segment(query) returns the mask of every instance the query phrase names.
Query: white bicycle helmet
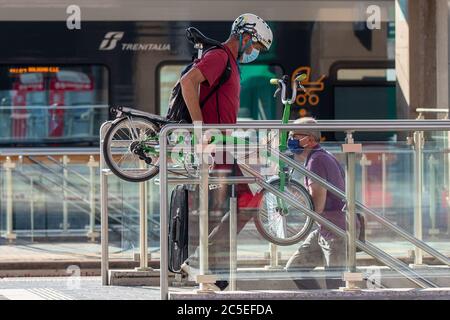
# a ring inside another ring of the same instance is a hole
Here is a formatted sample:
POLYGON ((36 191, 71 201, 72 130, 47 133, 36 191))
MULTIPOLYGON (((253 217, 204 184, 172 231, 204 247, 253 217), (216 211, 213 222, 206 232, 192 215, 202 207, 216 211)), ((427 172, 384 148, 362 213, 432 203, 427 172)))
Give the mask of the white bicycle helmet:
POLYGON ((249 33, 252 37, 252 41, 261 43, 268 51, 273 41, 273 35, 271 30, 268 24, 260 17, 250 13, 246 13, 239 16, 233 23, 231 33, 236 34, 249 33))

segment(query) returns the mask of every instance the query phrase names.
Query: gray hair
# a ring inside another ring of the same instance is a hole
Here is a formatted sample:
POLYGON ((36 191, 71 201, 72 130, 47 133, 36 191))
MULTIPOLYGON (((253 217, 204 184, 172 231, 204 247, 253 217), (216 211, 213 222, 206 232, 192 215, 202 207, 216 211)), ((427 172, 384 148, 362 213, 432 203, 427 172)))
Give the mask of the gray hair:
MULTIPOLYGON (((290 134, 303 134, 313 136, 317 142, 320 142, 321 134, 322 133, 318 130, 314 130, 304 129, 306 130, 296 129, 298 130, 291 131, 290 134)), ((304 117, 302 118, 296 119, 293 124, 317 124, 317 122, 314 118, 310 117, 304 117)))

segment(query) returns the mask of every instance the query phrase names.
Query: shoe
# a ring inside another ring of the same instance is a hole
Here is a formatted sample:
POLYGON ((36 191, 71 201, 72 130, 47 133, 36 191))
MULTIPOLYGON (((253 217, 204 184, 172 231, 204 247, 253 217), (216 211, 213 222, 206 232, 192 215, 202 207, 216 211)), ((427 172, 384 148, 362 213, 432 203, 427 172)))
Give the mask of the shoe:
POLYGON ((221 291, 221 289, 216 285, 212 283, 206 283, 205 285, 204 283, 204 288, 207 289, 214 291, 221 291))
POLYGON ((197 282, 196 281, 197 277, 200 273, 200 270, 192 267, 186 262, 182 264, 180 268, 181 268, 181 272, 185 274, 187 277, 189 281, 197 282))
POLYGON ((221 292, 222 291, 226 291, 227 288, 229 284, 227 280, 218 280, 215 282, 215 286, 219 288, 221 292))

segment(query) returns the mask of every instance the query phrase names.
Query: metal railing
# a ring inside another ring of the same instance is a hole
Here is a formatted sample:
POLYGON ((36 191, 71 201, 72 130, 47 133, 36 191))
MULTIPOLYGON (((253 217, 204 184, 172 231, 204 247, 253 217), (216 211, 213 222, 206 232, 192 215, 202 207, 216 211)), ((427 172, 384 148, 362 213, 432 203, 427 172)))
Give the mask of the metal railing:
MULTIPOLYGON (((98 185, 96 174, 96 169, 99 165, 95 159, 99 154, 99 148, 27 148, 23 149, 9 148, 1 148, 0 157, 5 157, 2 166, 5 177, 6 228, 4 237, 11 242, 15 240, 18 234, 25 236, 27 229, 14 230, 14 222, 13 197, 15 180, 13 175, 17 176, 20 180, 29 185, 30 228, 29 232, 33 241, 36 232, 34 225, 35 200, 33 193, 34 189, 42 191, 54 197, 62 197, 62 214, 61 235, 67 235, 74 230, 69 229, 69 204, 68 197, 74 197, 78 201, 70 201, 70 206, 77 209, 81 213, 86 214, 89 218, 86 235, 92 242, 100 236, 97 230, 97 223, 101 222, 97 214, 101 209, 97 199, 98 185), (70 168, 69 163, 70 156, 88 156, 89 160, 84 163, 89 172, 87 177, 70 168), (25 159, 40 170, 24 171, 22 165, 25 159), (76 184, 71 180, 75 175, 82 186, 76 184), (58 168, 51 168, 49 164, 54 164, 58 168), (61 161, 55 158, 55 156, 61 157, 61 161), (43 161, 42 155, 47 162, 43 161)), ((120 225, 118 232, 123 228, 135 232, 139 226, 138 220, 132 217, 127 217, 132 224, 124 226, 124 221, 114 216, 108 217, 117 224, 111 227, 116 231, 116 225, 120 225)), ((122 205, 134 212, 140 214, 139 209, 123 199, 122 205)), ((110 208, 118 214, 123 209, 111 204, 110 208)), ((77 229, 77 233, 85 231, 77 229)), ((153 221, 157 226, 160 222, 153 221)))
MULTIPOLYGON (((445 264, 450 265, 449 259, 420 240, 394 225, 374 211, 357 202, 354 196, 354 179, 355 153, 359 152, 358 148, 355 149, 352 134, 361 131, 371 132, 402 131, 450 131, 450 121, 446 120, 425 121, 421 120, 398 120, 394 121, 386 120, 371 121, 367 120, 355 120, 351 121, 320 121, 316 124, 294 124, 282 125, 277 121, 260 121, 240 123, 233 125, 204 125, 200 126, 188 125, 166 125, 160 133, 160 203, 161 207, 160 216, 160 238, 161 252, 160 273, 161 299, 168 299, 168 184, 173 183, 200 183, 200 273, 203 274, 207 270, 208 252, 207 246, 208 226, 207 216, 208 184, 214 182, 209 178, 204 166, 200 171, 200 179, 196 181, 180 179, 168 179, 167 152, 170 148, 167 144, 169 132, 178 129, 191 130, 254 129, 279 130, 305 130, 338 131, 347 133, 346 145, 350 145, 347 152, 347 166, 346 170, 347 182, 346 194, 339 190, 291 159, 275 150, 269 150, 276 156, 313 180, 318 182, 328 190, 347 201, 347 216, 348 222, 353 221, 346 232, 314 212, 297 203, 266 182, 247 166, 241 164, 242 168, 257 178, 255 182, 300 210, 313 219, 331 230, 337 235, 347 239, 347 266, 352 273, 355 269, 356 255, 355 247, 359 248, 402 274, 410 280, 421 287, 436 287, 434 283, 422 277, 411 268, 374 246, 368 242, 363 243, 356 239, 354 223, 355 208, 362 210, 383 225, 445 264)), ((240 179, 229 180, 230 183, 239 183, 240 179)))
MULTIPOLYGON (((108 197, 109 193, 108 188, 108 178, 112 173, 110 169, 108 169, 105 162, 103 153, 100 151, 100 192, 101 202, 100 206, 101 218, 101 271, 102 285, 109 285, 109 217, 109 208, 108 197)), ((141 182, 139 186, 139 246, 140 250, 139 261, 140 266, 137 271, 150 271, 154 270, 148 265, 148 236, 147 232, 148 228, 147 217, 147 213, 148 203, 146 182, 141 182)), ((108 121, 103 123, 100 129, 100 150, 103 150, 103 141, 107 131, 111 125, 112 121, 108 121)))

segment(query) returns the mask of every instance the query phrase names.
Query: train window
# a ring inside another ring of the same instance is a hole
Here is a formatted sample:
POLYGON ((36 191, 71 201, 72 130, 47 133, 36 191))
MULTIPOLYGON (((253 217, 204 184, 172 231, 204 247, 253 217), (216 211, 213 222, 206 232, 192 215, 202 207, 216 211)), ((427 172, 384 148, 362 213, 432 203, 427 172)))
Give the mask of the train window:
MULTIPOLYGON (((240 108, 238 116, 238 120, 259 119, 267 120, 276 119, 280 117, 281 108, 277 108, 277 100, 273 98, 274 89, 269 82, 270 78, 277 77, 281 77, 283 71, 281 67, 276 65, 263 65, 254 64, 250 65, 240 65, 241 73, 241 81, 240 108)), ((166 115, 171 91, 173 87, 178 79, 185 64, 169 64, 161 67, 159 73, 159 86, 160 90, 159 95, 160 99, 159 103, 160 109, 160 115, 166 115)))
POLYGON ((172 88, 175 84, 179 78, 182 71, 186 66, 186 64, 171 64, 162 66, 159 70, 159 86, 160 90, 159 95, 159 104, 160 106, 159 111, 160 115, 165 116, 168 110, 168 104, 172 88))
POLYGON ((395 69, 339 69, 337 72, 337 80, 346 81, 396 81, 396 76, 395 69))
POLYGON ((0 116, 2 120, 0 124, 0 145, 7 145, 66 145, 87 145, 98 144, 98 135, 100 124, 108 118, 108 72, 105 66, 89 65, 72 66, 66 65, 36 66, 23 65, 0 65, 0 116))
MULTIPOLYGON (((396 94, 395 69, 390 66, 385 67, 379 66, 372 68, 369 66, 362 66, 360 67, 353 66, 347 67, 336 68, 334 75, 336 79, 334 83, 334 112, 335 119, 396 119, 396 94)), ((382 141, 395 139, 395 132, 385 132, 383 133, 359 133, 355 134, 355 139, 370 141, 382 141)), ((344 139, 344 134, 338 132, 335 137, 339 140, 344 139)))

